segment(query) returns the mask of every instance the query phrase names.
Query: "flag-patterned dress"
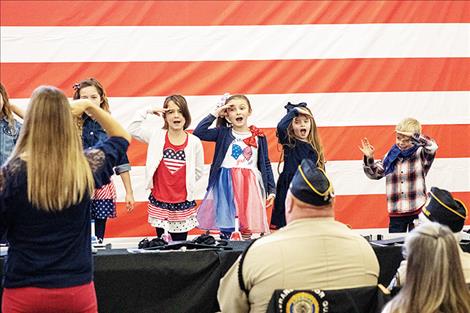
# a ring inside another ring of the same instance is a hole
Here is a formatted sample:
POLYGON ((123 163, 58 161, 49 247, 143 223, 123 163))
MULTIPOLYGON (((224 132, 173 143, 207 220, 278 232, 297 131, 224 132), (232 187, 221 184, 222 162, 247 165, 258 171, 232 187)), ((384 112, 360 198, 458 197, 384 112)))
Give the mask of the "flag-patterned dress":
POLYGON ((180 233, 188 231, 198 225, 196 217, 197 208, 196 201, 187 201, 186 176, 186 156, 184 150, 188 143, 188 139, 181 145, 172 145, 166 133, 163 151, 163 157, 153 176, 153 187, 149 196, 148 213, 148 222, 154 227, 164 228, 170 232, 180 233))

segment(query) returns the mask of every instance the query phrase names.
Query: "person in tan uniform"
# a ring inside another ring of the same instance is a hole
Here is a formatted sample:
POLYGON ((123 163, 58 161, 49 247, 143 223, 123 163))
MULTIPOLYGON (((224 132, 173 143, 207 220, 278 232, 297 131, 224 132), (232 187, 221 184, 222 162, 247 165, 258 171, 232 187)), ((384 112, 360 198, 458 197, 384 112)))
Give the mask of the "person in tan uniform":
MULTIPOLYGON (((430 192, 428 194, 428 200, 418 217, 417 222, 421 224, 423 223, 436 222, 449 227, 455 235, 458 243, 461 239, 463 226, 468 215, 467 209, 462 201, 453 198, 452 194, 446 190, 435 187, 432 187, 430 192)), ((388 288, 392 289, 396 287, 402 287, 406 280, 406 273, 407 261, 403 260, 388 288)), ((459 247, 459 252, 466 283, 470 285, 470 253, 465 253, 459 247)))
POLYGON ((286 217, 287 225, 274 233, 256 240, 235 263, 221 280, 218 292, 218 300, 222 312, 243 312, 264 313, 274 290, 288 288, 297 289, 316 288, 328 290, 378 285, 379 265, 373 250, 366 240, 343 224, 334 220, 334 195, 331 183, 322 169, 317 167, 313 161, 304 159, 299 167, 291 183, 286 199, 286 217), (240 265, 242 268, 239 274, 240 265))

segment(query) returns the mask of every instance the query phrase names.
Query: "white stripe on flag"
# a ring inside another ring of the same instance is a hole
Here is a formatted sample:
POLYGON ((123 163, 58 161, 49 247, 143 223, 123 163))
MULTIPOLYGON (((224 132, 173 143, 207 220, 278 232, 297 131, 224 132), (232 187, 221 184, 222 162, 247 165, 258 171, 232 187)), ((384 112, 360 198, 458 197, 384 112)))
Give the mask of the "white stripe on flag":
POLYGON ((2 49, 1 62, 102 62, 181 61, 262 60, 370 58, 464 57, 470 57, 469 41, 470 24, 460 23, 431 23, 413 24, 402 23, 398 24, 348 24, 241 26, 151 26, 49 27, 2 27, 1 45, 2 49), (83 43, 95 42, 84 50, 83 43))
MULTIPOLYGON (((336 93, 284 94, 265 94, 247 95, 253 106, 253 113, 250 117, 250 122, 260 128, 275 127, 285 113, 284 105, 289 101, 294 102, 307 102, 314 114, 317 125, 321 127, 336 126, 361 126, 394 125, 404 117, 409 116, 416 117, 423 125, 440 124, 470 124, 470 91, 454 91, 436 92, 374 92, 336 93)), ((137 110, 150 106, 162 107, 165 97, 110 97, 109 101, 112 113, 126 128, 130 122, 130 118, 137 110)), ((189 129, 193 129, 201 119, 212 111, 221 96, 186 96, 192 118, 192 122, 189 129)), ((25 109, 29 99, 23 98, 19 99, 11 99, 11 102, 17 104, 25 109)))

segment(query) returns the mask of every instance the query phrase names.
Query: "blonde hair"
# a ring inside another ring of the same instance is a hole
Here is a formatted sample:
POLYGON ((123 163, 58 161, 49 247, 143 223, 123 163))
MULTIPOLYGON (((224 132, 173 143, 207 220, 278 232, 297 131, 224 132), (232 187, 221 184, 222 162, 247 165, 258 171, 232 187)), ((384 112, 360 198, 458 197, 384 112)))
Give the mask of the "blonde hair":
MULTIPOLYGON (((311 126, 310 131, 306 139, 313 149, 313 150, 317 152, 318 157, 316 166, 324 169, 326 161, 325 160, 323 148, 318 132, 315 120, 313 114, 309 108, 305 107, 301 109, 309 111, 310 115, 299 114, 307 117, 310 121, 311 126)), ((294 120, 292 120, 287 129, 287 146, 291 148, 295 147, 296 141, 296 137, 294 132, 293 125, 294 120)), ((283 150, 280 157, 280 164, 283 159, 283 150)))
POLYGON ((388 305, 391 313, 435 313, 439 312, 454 313, 470 312, 470 294, 464 278, 457 242, 453 233, 448 227, 434 222, 430 222, 421 225, 411 232, 405 240, 405 252, 407 256, 406 282, 397 296, 388 305))
POLYGON ((11 110, 8 93, 7 93, 6 89, 2 83, 0 81, 0 94, 3 99, 3 106, 1 110, 1 113, 0 118, 4 116, 8 122, 9 127, 13 129, 15 121, 11 110))
POLYGON ((396 125, 396 131, 399 132, 403 132, 410 133, 414 134, 417 133, 421 134, 422 130, 422 129, 421 125, 419 121, 413 118, 406 118, 402 120, 396 125))
POLYGON ((83 153, 80 137, 74 124, 68 100, 62 91, 52 86, 40 86, 33 92, 16 147, 10 159, 23 158, 27 164, 27 193, 29 202, 34 206, 45 211, 60 211, 80 202, 87 196, 93 194, 94 182, 90 167, 83 153))

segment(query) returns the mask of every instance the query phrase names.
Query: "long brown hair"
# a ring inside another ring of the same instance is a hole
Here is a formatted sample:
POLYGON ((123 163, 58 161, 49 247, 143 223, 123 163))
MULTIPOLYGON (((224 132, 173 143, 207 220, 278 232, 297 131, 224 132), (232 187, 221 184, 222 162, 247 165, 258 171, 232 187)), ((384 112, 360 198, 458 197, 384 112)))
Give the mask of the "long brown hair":
POLYGON ((14 119, 13 114, 11 110, 9 99, 9 97, 6 89, 2 83, 0 81, 0 94, 3 99, 3 106, 1 110, 1 113, 0 118, 4 116, 8 122, 10 128, 14 127, 15 120, 14 119))
POLYGON ((40 86, 33 92, 18 141, 10 160, 21 158, 27 162, 27 189, 28 199, 32 205, 46 211, 60 211, 83 200, 85 196, 91 196, 94 186, 92 173, 89 165, 83 153, 80 137, 74 124, 69 102, 62 91, 52 86, 40 86))
POLYGON ((462 268, 459 247, 454 235, 448 227, 434 222, 430 222, 419 226, 408 235, 405 241, 405 255, 407 259, 406 280, 403 287, 395 298, 387 304, 389 310, 384 311, 395 313, 435 313, 439 312, 454 313, 470 312, 470 293, 466 284, 462 268))
MULTIPOLYGON (((311 115, 305 115, 310 121, 310 131, 307 137, 307 141, 311 146, 317 153, 318 157, 317 162, 317 166, 324 169, 326 161, 325 158, 323 148, 318 132, 317 126, 315 120, 311 111, 308 107, 304 107, 301 109, 307 110, 311 115)), ((296 143, 296 138, 293 127, 293 119, 287 129, 287 142, 285 145, 291 148, 295 147, 296 143)), ((283 160, 283 151, 282 149, 279 165, 283 160)), ((303 115, 302 113, 298 115, 303 115)), ((279 172, 279 166, 278 169, 279 172)))

